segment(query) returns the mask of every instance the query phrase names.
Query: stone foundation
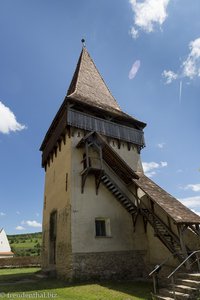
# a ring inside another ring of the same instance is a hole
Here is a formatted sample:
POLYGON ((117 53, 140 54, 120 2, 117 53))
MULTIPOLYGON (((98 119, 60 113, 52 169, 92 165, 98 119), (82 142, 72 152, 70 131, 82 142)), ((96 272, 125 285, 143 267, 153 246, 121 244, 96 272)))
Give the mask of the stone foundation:
MULTIPOLYGON (((121 251, 119 252, 108 252, 86 253, 77 253, 73 254, 73 280, 85 281, 92 280, 125 279, 143 278, 146 277, 147 271, 147 267, 145 263, 145 251, 121 251)), ((58 274, 59 276, 59 269, 58 274)))

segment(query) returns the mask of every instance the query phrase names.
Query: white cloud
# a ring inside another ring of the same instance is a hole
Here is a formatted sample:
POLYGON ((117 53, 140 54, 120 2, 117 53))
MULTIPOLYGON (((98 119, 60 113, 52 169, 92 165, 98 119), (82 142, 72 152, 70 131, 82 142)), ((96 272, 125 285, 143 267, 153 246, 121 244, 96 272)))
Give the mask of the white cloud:
POLYGON ((187 58, 183 63, 182 65, 183 69, 183 76, 192 79, 197 76, 200 77, 200 38, 198 38, 195 40, 190 42, 189 46, 190 52, 187 58))
POLYGON ((144 162, 142 163, 144 172, 148 177, 152 177, 157 174, 156 170, 160 170, 159 169, 167 166, 168 165, 167 162, 163 162, 161 161, 160 163, 154 162, 144 162))
POLYGON ((136 75, 140 67, 140 60, 136 60, 132 66, 131 70, 130 70, 129 74, 128 78, 129 76, 129 79, 133 79, 136 75))
POLYGON ((198 208, 199 211, 200 209, 200 196, 193 196, 195 197, 190 197, 179 199, 184 205, 188 207, 196 210, 198 208))
POLYGON ((179 199, 180 203, 181 202, 187 207, 195 213, 200 216, 200 196, 193 196, 195 197, 190 197, 179 199))
POLYGON ((200 211, 198 210, 197 212, 195 209, 191 209, 193 212, 200 216, 200 211))
POLYGON ((5 216, 7 215, 3 212, 0 212, 0 216, 5 216))
POLYGON ((170 84, 172 81, 177 79, 178 78, 178 74, 177 74, 170 70, 169 71, 165 70, 164 70, 162 74, 162 78, 163 76, 166 80, 165 84, 166 82, 166 84, 170 84))
POLYGON ((162 26, 167 17, 167 7, 169 3, 170 0, 145 0, 141 2, 142 1, 136 0, 129 0, 132 10, 134 14, 134 24, 131 29, 130 32, 133 38, 137 38, 138 36, 138 30, 141 30, 148 33, 154 31, 156 26, 157 25, 162 26))
MULTIPOLYGON (((200 37, 189 43, 189 49, 190 51, 187 57, 181 64, 180 68, 180 72, 176 73, 170 70, 168 71, 164 70, 162 74, 163 77, 166 78, 166 84, 170 84, 173 80, 185 78, 187 78, 191 80, 195 78, 200 77, 200 37)), ((181 80, 180 87, 180 95, 182 91, 182 82, 181 80)))
POLYGON ((163 143, 159 143, 158 142, 157 147, 161 149, 164 148, 165 145, 164 141, 163 143))
POLYGON ((187 190, 191 190, 195 192, 199 192, 200 190, 200 184, 189 184, 183 189, 187 190))
POLYGON ((26 229, 22 226, 18 226, 14 229, 21 231, 21 230, 25 230, 26 229))
POLYGON ((139 35, 139 34, 138 30, 133 27, 130 29, 130 33, 132 37, 132 38, 137 39, 139 35))
POLYGON ((0 101, 0 133, 7 134, 13 131, 13 132, 22 130, 26 128, 25 125, 23 125, 17 122, 16 117, 12 111, 0 101))
POLYGON ((168 165, 167 162, 162 162, 161 160, 160 166, 162 167, 166 167, 168 165))
POLYGON ((30 227, 40 227, 41 229, 42 225, 42 224, 34 220, 30 221, 32 220, 27 220, 29 221, 22 221, 22 224, 25 224, 29 226, 30 227))

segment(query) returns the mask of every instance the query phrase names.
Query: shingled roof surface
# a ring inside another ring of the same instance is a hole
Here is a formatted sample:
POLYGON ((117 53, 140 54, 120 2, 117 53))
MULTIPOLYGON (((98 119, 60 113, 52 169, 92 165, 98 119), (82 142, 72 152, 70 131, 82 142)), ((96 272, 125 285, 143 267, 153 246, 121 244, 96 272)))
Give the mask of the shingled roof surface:
POLYGON ((192 211, 186 207, 179 201, 168 193, 147 177, 142 173, 136 173, 139 177, 139 179, 133 179, 133 182, 139 187, 156 203, 177 223, 192 224, 200 224, 200 217, 192 211))
POLYGON ((136 122, 143 129, 146 125, 145 123, 140 121, 125 113, 121 110, 117 102, 111 93, 98 70, 96 66, 85 47, 83 47, 82 51, 79 58, 76 69, 73 76, 71 83, 68 90, 66 100, 78 101, 78 102, 92 106, 102 110, 107 111, 115 115, 126 119, 132 122, 136 122))
POLYGON ((67 96, 78 99, 83 100, 92 105, 103 107, 105 106, 118 111, 121 111, 121 109, 109 90, 90 56, 86 48, 83 47, 73 78, 68 91, 67 96))

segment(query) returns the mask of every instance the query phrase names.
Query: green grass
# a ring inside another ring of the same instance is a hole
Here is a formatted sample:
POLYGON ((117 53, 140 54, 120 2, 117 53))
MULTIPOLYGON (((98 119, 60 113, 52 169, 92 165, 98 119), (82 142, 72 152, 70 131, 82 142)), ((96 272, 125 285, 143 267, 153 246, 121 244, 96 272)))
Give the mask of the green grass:
MULTIPOLYGON (((0 284, 9 282, 18 281, 25 278, 35 278, 35 273, 41 269, 39 268, 33 267, 35 268, 24 268, 4 269, 0 269, 0 284)), ((1 291, 1 287, 0 289, 1 291)))
POLYGON ((152 289, 151 283, 141 282, 121 282, 113 281, 79 284, 69 284, 65 282, 54 279, 39 279, 34 277, 34 273, 39 269, 33 268, 26 269, 16 269, 0 270, 0 299, 21 299, 25 300, 32 299, 42 299, 71 300, 146 300, 150 299, 150 293, 152 289), (17 284, 9 284, 9 282, 13 282, 17 280, 22 280, 24 279, 36 280, 33 282, 21 282, 17 284), (11 292, 14 295, 10 295, 11 292))

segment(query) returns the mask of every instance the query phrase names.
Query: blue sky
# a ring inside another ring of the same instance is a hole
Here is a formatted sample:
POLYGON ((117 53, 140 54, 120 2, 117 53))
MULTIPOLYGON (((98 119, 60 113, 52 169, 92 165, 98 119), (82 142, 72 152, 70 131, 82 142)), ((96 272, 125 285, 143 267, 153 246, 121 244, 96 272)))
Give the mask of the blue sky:
POLYGON ((200 141, 199 137, 200 87, 200 0, 184 0, 148 0, 142 1, 130 0, 103 0, 99 1, 89 0, 76 0, 72 1, 58 0, 0 0, 0 140, 0 227, 4 227, 8 234, 41 231, 43 199, 44 171, 41 167, 41 155, 39 148, 47 129, 64 98, 75 68, 81 49, 81 38, 85 37, 87 48, 112 93, 124 111, 147 123, 145 131, 146 147, 141 153, 145 171, 153 180, 196 212, 200 213, 200 162, 199 155, 200 141))

